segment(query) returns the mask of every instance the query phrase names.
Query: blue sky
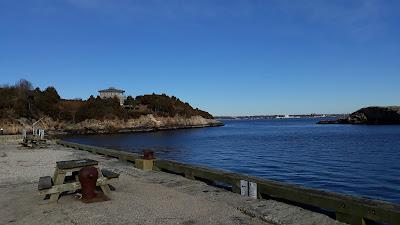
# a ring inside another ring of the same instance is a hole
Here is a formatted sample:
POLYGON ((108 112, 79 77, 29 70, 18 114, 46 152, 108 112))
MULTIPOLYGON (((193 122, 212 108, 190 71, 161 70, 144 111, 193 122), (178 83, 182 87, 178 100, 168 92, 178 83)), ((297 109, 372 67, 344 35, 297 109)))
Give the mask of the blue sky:
POLYGON ((40 87, 55 86, 63 98, 85 98, 97 94, 97 90, 111 86, 125 89, 127 93, 134 96, 153 92, 174 95, 215 115, 246 115, 312 113, 347 113, 367 105, 400 105, 400 2, 395 0, 226 0, 38 0, 0 0, 0 84, 12 84, 22 77, 40 87))

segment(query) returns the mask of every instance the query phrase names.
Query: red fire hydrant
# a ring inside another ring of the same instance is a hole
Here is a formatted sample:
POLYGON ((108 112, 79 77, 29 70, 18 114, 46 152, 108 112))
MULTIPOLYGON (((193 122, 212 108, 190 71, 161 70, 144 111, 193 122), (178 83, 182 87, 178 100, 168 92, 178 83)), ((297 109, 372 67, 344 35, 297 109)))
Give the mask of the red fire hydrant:
POLYGON ((94 167, 83 167, 79 172, 79 181, 81 185, 82 198, 84 202, 89 202, 97 196, 96 191, 95 193, 96 187, 96 185, 98 177, 98 170, 94 167))

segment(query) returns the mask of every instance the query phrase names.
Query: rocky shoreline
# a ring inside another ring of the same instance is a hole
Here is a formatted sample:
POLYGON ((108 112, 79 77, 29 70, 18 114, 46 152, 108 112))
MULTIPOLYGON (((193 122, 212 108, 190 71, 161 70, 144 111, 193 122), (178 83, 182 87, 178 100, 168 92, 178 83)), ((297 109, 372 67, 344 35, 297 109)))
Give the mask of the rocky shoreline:
MULTIPOLYGON (((74 123, 62 121, 55 121, 50 118, 46 118, 36 125, 35 129, 45 129, 47 134, 52 135, 84 134, 105 134, 118 133, 141 132, 147 132, 163 130, 185 129, 210 127, 223 126, 223 123, 214 119, 207 119, 200 116, 195 116, 188 118, 180 116, 170 117, 160 117, 152 115, 146 115, 136 119, 120 120, 122 119, 96 120, 92 119, 83 121, 79 123, 74 123)), ((23 118, 18 120, 0 120, 0 125, 4 130, 5 134, 20 134, 24 130, 31 131, 33 122, 23 118)))
POLYGON ((355 112, 344 118, 340 118, 335 120, 331 120, 319 121, 318 124, 343 124, 366 125, 400 125, 400 106, 390 106, 388 107, 369 107, 363 108, 355 112))

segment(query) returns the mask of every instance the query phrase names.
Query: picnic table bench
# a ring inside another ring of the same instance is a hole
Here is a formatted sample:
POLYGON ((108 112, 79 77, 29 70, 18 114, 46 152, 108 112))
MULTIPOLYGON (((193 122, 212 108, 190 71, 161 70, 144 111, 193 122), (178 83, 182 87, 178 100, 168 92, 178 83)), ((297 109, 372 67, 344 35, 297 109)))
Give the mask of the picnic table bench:
POLYGON ((26 136, 28 137, 24 137, 23 141, 20 144, 25 147, 35 148, 37 147, 42 148, 47 146, 47 142, 46 139, 41 139, 38 137, 30 136, 26 136))
POLYGON ((119 174, 105 169, 99 169, 97 161, 89 159, 83 159, 79 160, 75 160, 63 161, 56 162, 56 166, 55 171, 53 177, 48 176, 40 177, 38 185, 39 195, 50 195, 50 198, 48 202, 57 202, 59 197, 61 193, 66 192, 73 192, 81 189, 81 185, 78 177, 78 173, 82 168, 87 167, 95 167, 98 171, 99 176, 97 180, 97 186, 99 186, 105 195, 110 194, 110 189, 109 184, 113 183, 119 178, 119 174), (71 173, 71 176, 67 176, 67 173, 71 173))

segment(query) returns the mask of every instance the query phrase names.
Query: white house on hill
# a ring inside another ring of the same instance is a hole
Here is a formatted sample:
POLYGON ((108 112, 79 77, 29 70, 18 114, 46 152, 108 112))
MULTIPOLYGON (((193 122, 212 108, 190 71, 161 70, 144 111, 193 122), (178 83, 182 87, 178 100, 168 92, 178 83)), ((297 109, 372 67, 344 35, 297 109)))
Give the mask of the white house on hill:
POLYGON ((99 97, 103 99, 108 98, 112 98, 116 97, 120 100, 120 104, 123 105, 124 103, 125 98, 124 94, 125 92, 124 90, 120 90, 113 87, 111 87, 109 88, 104 90, 100 90, 99 93, 100 93, 99 97))

